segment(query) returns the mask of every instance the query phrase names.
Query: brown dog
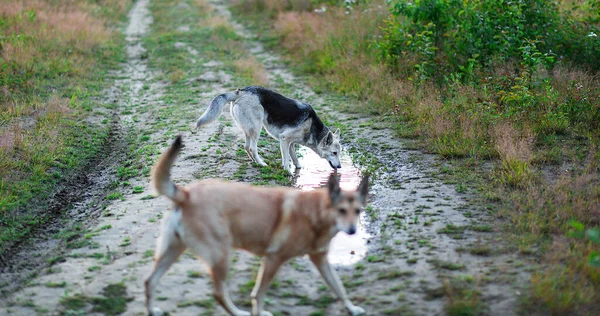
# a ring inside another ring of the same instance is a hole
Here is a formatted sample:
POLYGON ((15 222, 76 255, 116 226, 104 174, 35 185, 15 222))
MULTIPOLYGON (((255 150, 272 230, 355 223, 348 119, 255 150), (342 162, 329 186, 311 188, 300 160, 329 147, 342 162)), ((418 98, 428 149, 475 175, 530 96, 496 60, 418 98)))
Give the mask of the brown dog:
POLYGON ((363 177, 357 191, 342 191, 336 176, 330 176, 327 188, 306 192, 284 187, 257 187, 246 184, 216 180, 203 180, 184 188, 174 184, 170 178, 170 169, 182 146, 180 135, 159 160, 153 171, 153 181, 157 191, 175 202, 175 208, 165 219, 155 254, 155 268, 146 281, 146 306, 150 315, 162 314, 159 308, 153 308, 153 291, 159 279, 187 247, 209 265, 211 271, 215 298, 227 312, 233 315, 251 315, 237 308, 229 297, 225 282, 232 248, 244 249, 263 258, 254 289, 251 294, 252 300, 252 315, 272 315, 263 310, 263 299, 268 287, 280 266, 291 258, 307 254, 325 280, 352 315, 364 314, 363 309, 351 303, 339 278, 326 259, 330 242, 339 230, 354 235, 360 210, 365 204, 368 191, 368 177, 363 177))

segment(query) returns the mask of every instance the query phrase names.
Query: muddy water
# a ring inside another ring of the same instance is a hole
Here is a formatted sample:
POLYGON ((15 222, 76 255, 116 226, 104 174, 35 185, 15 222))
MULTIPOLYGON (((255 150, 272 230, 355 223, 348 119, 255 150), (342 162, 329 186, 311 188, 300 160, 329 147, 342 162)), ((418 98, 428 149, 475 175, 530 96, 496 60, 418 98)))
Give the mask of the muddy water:
MULTIPOLYGON (((367 246, 370 235, 366 232, 367 219, 363 211, 357 227, 357 233, 353 235, 348 235, 342 232, 338 233, 331 242, 329 257, 329 261, 333 264, 340 265, 350 265, 359 261, 365 257, 367 252, 367 246)), ((318 156, 315 152, 304 147, 298 149, 299 160, 303 168, 298 171, 295 178, 294 185, 302 190, 312 190, 324 186, 327 182, 332 170, 327 161, 318 156)), ((340 185, 343 190, 355 190, 361 179, 361 172, 356 168, 347 152, 343 151, 341 157, 342 168, 337 170, 340 177, 340 185)))

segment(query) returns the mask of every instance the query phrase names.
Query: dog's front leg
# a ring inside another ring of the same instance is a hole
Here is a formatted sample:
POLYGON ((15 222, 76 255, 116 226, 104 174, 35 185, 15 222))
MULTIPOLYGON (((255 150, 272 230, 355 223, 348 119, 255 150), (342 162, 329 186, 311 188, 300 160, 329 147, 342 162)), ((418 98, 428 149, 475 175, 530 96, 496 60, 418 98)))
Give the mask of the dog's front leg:
POLYGON ((363 314, 365 311, 360 307, 353 304, 348 298, 345 290, 341 281, 335 272, 331 267, 327 259, 327 251, 322 253, 312 254, 309 256, 311 260, 325 280, 329 286, 335 293, 338 298, 343 301, 344 306, 348 310, 350 314, 354 316, 363 314))
POLYGON ((296 168, 297 169, 301 169, 302 167, 298 160, 296 153, 296 146, 292 143, 289 148, 289 153, 291 157, 293 163, 296 168))
POLYGON ((280 140, 280 146, 282 157, 282 163, 283 169, 287 171, 288 169, 290 157, 290 149, 291 143, 285 138, 281 137, 280 140))
POLYGON ((263 310, 264 296, 268 288, 278 269, 284 261, 278 257, 272 256, 267 256, 263 258, 257 277, 255 285, 251 294, 252 300, 252 315, 261 316, 272 316, 271 313, 263 310))

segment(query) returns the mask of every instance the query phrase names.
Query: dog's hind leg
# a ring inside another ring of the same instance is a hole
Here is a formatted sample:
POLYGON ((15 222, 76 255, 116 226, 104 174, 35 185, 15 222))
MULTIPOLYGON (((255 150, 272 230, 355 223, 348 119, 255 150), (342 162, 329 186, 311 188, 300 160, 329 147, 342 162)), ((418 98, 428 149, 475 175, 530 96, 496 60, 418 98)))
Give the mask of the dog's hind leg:
POLYGON ((149 315, 162 315, 162 310, 153 307, 153 298, 154 290, 159 280, 163 275, 176 260, 186 248, 185 246, 177 236, 173 227, 167 228, 168 224, 167 224, 156 249, 154 270, 145 282, 146 300, 146 307, 149 315))
POLYGON ((251 294, 253 307, 252 312, 253 315, 268 316, 272 316, 271 313, 263 310, 264 296, 276 273, 279 268, 285 261, 278 257, 272 256, 268 256, 263 258, 257 277, 255 285, 251 294))
POLYGON ((309 257, 329 286, 335 293, 337 297, 341 300, 346 308, 352 316, 360 315, 365 313, 364 309, 355 305, 351 302, 347 296, 346 292, 341 281, 337 275, 332 269, 327 259, 327 253, 326 252, 322 253, 318 253, 309 255, 309 257))
MULTIPOLYGON (((230 314, 236 316, 250 316, 252 313, 238 309, 235 305, 230 299, 229 294, 226 283, 227 271, 228 271, 229 259, 226 253, 221 253, 221 258, 212 264, 211 265, 211 273, 213 284, 213 294, 215 298, 226 311, 230 314)), ((213 256, 215 255, 213 251, 213 256)))
POLYGON ((248 155, 253 161, 262 166, 266 166, 267 165, 259 155, 257 149, 258 141, 262 127, 262 122, 264 114, 261 106, 260 111, 252 111, 253 104, 243 103, 241 99, 242 104, 234 103, 231 108, 231 114, 238 127, 244 132, 245 138, 245 143, 244 147, 248 155))
POLYGON ((248 133, 246 134, 245 145, 244 147, 248 155, 253 161, 262 166, 267 166, 267 165, 263 160, 258 153, 257 147, 258 143, 259 135, 260 131, 257 133, 252 134, 248 133))

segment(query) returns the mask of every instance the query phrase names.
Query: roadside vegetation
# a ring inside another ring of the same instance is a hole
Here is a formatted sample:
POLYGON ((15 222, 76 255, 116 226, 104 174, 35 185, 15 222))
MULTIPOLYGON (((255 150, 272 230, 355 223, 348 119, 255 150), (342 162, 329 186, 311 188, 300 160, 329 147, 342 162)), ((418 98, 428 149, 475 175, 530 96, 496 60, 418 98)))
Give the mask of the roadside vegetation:
POLYGON ((87 0, 61 1, 28 0, 24 1, 3 1, 0 5, 0 256, 5 249, 45 223, 53 214, 39 212, 52 194, 55 185, 66 179, 100 151, 109 134, 111 105, 103 106, 100 93, 109 84, 105 81, 109 70, 115 68, 122 59, 122 37, 114 28, 124 18, 131 1, 106 0, 100 4, 87 0))
MULTIPOLYGON (((234 4, 233 10, 261 34, 260 39, 271 47, 281 50, 297 70, 310 76, 314 91, 327 90, 354 97, 360 106, 348 109, 378 115, 397 130, 398 136, 415 139, 416 146, 445 157, 452 168, 445 171, 457 178, 469 179, 480 196, 497 207, 492 207, 512 245, 501 251, 517 251, 541 267, 533 272, 520 306, 522 312, 549 313, 590 313, 600 305, 600 110, 600 1, 560 1, 536 0, 500 1, 415 0, 369 1, 245 0, 234 4)), ((477 309, 457 308, 451 304, 477 299, 470 296, 449 300, 447 310, 476 313, 477 309)))

